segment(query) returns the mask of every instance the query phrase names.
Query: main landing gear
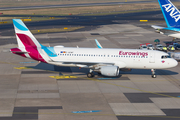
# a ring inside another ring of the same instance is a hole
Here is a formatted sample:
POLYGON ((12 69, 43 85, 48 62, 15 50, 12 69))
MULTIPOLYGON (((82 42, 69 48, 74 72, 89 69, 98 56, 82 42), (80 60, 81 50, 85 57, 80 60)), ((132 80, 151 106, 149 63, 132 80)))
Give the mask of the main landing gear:
POLYGON ((89 72, 87 75, 88 78, 90 78, 94 77, 93 70, 91 68, 89 72))
POLYGON ((155 70, 153 69, 151 69, 152 74, 152 78, 156 78, 157 77, 155 73, 155 70))

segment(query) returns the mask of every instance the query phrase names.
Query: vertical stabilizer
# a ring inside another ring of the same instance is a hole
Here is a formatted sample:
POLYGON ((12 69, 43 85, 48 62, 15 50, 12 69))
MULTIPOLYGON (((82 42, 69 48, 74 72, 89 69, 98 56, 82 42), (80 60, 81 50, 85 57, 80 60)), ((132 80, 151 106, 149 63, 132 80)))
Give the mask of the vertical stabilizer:
POLYGON ((26 26, 22 21, 21 19, 13 19, 13 22, 16 36, 18 44, 18 47, 21 48, 31 46, 37 47, 41 47, 40 43, 39 43, 29 30, 26 26))
POLYGON ((167 25, 169 27, 180 27, 180 13, 178 9, 172 4, 170 0, 158 0, 159 3, 163 14, 167 25))
POLYGON ((13 19, 13 22, 16 36, 18 44, 18 49, 19 51, 23 51, 25 52, 24 56, 30 58, 31 58, 38 61, 45 62, 50 61, 50 59, 47 54, 46 52, 45 54, 42 48, 42 47, 47 48, 43 46, 36 40, 36 39, 29 30, 26 26, 22 21, 23 20, 17 19, 13 19))

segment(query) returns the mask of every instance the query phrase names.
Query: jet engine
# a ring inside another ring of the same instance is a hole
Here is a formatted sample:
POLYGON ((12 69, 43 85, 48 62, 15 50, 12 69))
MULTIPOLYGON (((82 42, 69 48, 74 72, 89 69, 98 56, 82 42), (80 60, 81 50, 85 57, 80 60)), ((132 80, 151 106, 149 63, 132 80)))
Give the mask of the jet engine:
POLYGON ((105 76, 118 76, 119 74, 119 67, 117 66, 102 66, 99 71, 100 71, 101 74, 105 76))

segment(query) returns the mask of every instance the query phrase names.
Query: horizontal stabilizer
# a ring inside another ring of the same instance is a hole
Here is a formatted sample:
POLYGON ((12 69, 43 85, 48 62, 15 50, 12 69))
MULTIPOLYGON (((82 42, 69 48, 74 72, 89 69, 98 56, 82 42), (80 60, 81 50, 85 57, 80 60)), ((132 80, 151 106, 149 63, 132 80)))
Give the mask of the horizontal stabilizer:
POLYGON ((29 52, 21 51, 10 51, 13 53, 24 54, 29 52))
POLYGON ((164 29, 165 27, 158 26, 154 25, 151 25, 152 28, 157 29, 164 29))
POLYGON ((11 51, 10 52, 19 54, 23 54, 28 53, 28 52, 20 50, 19 48, 13 48, 9 50, 11 51))

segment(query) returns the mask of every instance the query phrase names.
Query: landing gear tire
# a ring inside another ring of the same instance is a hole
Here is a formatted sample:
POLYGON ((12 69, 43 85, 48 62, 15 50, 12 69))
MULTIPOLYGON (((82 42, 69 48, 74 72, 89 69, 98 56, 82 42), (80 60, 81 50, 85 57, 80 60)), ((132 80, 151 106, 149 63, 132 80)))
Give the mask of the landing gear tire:
POLYGON ((154 75, 152 75, 152 78, 156 78, 157 77, 154 73, 154 75))
POLYGON ((87 77, 90 78, 94 77, 94 74, 93 73, 89 73, 88 72, 87 77))
POLYGON ((157 77, 155 73, 155 70, 153 69, 151 69, 152 74, 152 78, 156 78, 157 77))

